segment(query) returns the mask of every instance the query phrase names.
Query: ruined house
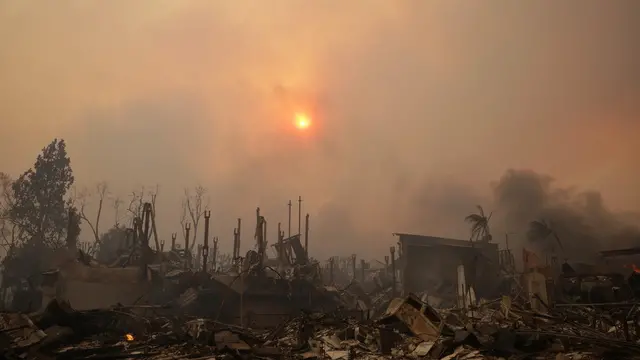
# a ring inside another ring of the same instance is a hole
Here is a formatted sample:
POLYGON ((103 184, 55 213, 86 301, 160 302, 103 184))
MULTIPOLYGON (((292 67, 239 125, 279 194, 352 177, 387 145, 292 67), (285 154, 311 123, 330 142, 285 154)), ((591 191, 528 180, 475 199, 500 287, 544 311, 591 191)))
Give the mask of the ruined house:
POLYGON ((455 298, 458 279, 458 267, 463 264, 467 284, 473 287, 478 297, 492 297, 500 283, 499 279, 499 253, 497 244, 486 242, 471 242, 467 240, 460 240, 429 236, 396 233, 400 246, 398 266, 399 279, 403 294, 420 293, 443 298, 455 298))

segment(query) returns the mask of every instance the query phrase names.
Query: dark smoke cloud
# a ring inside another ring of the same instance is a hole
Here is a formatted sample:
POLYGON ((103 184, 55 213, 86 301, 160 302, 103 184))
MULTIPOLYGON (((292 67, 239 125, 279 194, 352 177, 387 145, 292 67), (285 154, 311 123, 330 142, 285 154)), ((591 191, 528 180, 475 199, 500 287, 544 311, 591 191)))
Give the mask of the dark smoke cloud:
MULTIPOLYGON (((588 191, 557 186, 552 177, 529 170, 508 170, 494 186, 495 206, 508 230, 517 233, 519 238, 525 240, 524 247, 543 249, 546 244, 540 244, 540 239, 526 235, 532 221, 546 221, 562 242, 567 257, 573 260, 590 258, 599 250, 636 246, 640 246, 640 229, 631 222, 638 219, 636 214, 612 212, 606 205, 600 193, 596 191, 588 191)), ((545 241, 556 241, 550 238, 545 241)))

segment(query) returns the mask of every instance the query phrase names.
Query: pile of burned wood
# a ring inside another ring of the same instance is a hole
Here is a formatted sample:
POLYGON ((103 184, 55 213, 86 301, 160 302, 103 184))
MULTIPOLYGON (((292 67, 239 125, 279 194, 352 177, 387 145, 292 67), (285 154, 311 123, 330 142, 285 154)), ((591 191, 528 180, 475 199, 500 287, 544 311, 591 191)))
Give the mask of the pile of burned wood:
POLYGON ((348 317, 346 312, 318 313, 304 312, 273 329, 258 331, 221 323, 209 319, 168 316, 160 307, 145 306, 76 311, 64 302, 52 301, 43 312, 35 314, 0 313, 0 359, 200 359, 239 358, 282 359, 370 359, 413 358, 436 359, 563 359, 640 358, 640 346, 637 341, 640 334, 635 305, 619 304, 557 307, 543 314, 526 310, 515 304, 507 297, 470 309, 436 310, 411 295, 391 301, 386 312, 378 318, 363 322, 348 317))

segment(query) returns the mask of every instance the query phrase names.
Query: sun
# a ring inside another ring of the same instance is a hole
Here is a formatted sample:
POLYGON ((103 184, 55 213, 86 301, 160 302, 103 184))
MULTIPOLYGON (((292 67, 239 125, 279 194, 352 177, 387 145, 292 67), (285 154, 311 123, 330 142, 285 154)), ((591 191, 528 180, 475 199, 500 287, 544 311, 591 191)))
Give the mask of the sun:
POLYGON ((298 129, 302 130, 306 129, 311 126, 311 121, 308 115, 307 115, 303 113, 296 113, 294 119, 294 124, 298 129))

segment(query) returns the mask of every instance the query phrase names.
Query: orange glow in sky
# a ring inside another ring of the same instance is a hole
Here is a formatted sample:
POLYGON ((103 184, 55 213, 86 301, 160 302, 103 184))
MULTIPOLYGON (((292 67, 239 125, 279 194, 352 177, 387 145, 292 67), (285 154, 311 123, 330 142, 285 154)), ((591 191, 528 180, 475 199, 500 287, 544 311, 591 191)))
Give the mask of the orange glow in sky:
POLYGON ((296 114, 295 115, 294 124, 298 129, 303 130, 307 128, 311 125, 311 122, 310 117, 303 113, 298 113, 296 114))

